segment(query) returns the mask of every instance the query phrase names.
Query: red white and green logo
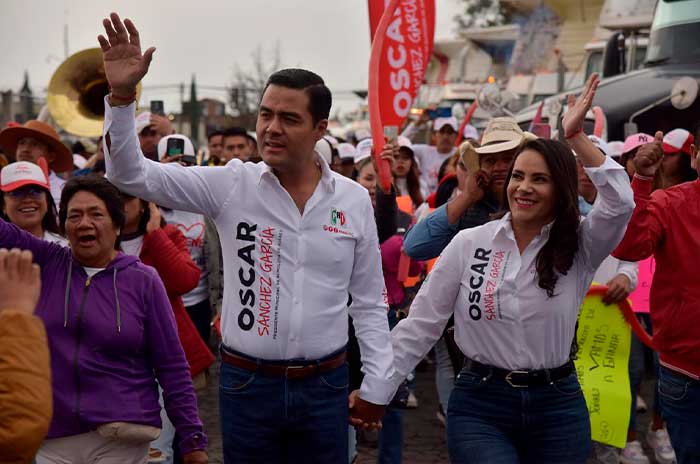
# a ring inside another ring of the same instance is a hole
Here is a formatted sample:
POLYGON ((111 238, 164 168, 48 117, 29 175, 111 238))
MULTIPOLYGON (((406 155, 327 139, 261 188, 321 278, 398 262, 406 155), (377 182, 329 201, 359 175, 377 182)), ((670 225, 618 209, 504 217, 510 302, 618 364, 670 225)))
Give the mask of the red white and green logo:
POLYGON ((334 226, 344 226, 346 222, 346 218, 344 212, 341 211, 334 208, 331 211, 331 224, 334 226))

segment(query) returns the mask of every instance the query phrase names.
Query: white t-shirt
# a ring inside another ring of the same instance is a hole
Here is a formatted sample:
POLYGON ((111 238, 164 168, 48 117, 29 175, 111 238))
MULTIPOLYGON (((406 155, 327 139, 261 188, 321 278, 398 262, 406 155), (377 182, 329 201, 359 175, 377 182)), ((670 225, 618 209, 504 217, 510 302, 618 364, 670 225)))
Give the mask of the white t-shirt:
POLYGON ((68 247, 69 243, 67 239, 57 234, 48 231, 44 231, 43 240, 48 241, 46 242, 56 243, 62 246, 68 247))
POLYGON ((419 161, 421 172, 421 178, 425 184, 428 192, 432 193, 437 189, 439 181, 438 177, 441 166, 444 162, 456 153, 457 148, 453 147, 449 153, 438 153, 436 146, 421 144, 414 144, 413 147, 414 154, 419 161))
POLYGON ((106 268, 99 268, 87 267, 83 266, 83 268, 87 274, 89 278, 93 277, 96 274, 101 271, 105 269, 106 268))
POLYGON ((197 286, 193 290, 182 296, 183 304, 187 307, 195 305, 209 298, 208 281, 208 269, 205 261, 204 246, 205 228, 204 215, 182 211, 161 208, 161 214, 167 223, 174 225, 182 232, 186 239, 187 244, 192 260, 196 263, 200 270, 200 279, 197 286))
POLYGON ((50 192, 55 203, 57 211, 59 209, 60 203, 61 194, 66 181, 60 177, 54 172, 51 170, 49 174, 50 192))
POLYGON ((139 236, 129 240, 123 240, 121 243, 121 248, 124 253, 128 255, 133 256, 139 257, 141 253, 143 245, 144 235, 139 236))

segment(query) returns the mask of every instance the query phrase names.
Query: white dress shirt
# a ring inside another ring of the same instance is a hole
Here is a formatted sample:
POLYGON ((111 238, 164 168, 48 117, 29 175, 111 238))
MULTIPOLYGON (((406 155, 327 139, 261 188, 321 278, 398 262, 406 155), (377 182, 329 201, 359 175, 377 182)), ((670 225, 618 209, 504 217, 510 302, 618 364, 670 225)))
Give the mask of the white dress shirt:
POLYGON ((353 318, 362 356, 364 379, 360 392, 361 399, 377 404, 387 404, 392 396, 393 356, 386 313, 387 308, 376 226, 368 192, 358 184, 331 171, 326 163, 318 156, 322 177, 302 214, 269 166, 233 160, 221 167, 182 167, 176 163, 162 164, 147 160, 141 152, 135 130, 134 105, 111 108, 106 98, 104 132, 111 137, 111 149, 105 148, 107 175, 116 186, 128 193, 168 208, 203 214, 214 220, 220 236, 224 263, 224 291, 222 317, 223 344, 253 357, 272 360, 319 359, 345 346, 348 340, 348 292, 354 297, 349 312, 353 318))
POLYGON ((597 268, 622 239, 634 207, 633 195, 625 169, 608 157, 600 167, 586 169, 601 198, 587 217, 582 220, 579 231, 579 250, 567 275, 560 275, 551 299, 538 284, 535 258, 548 239, 552 224, 545 226, 520 255, 508 215, 479 227, 461 231, 446 248, 410 308, 409 317, 398 324, 392 332, 396 368, 394 387, 398 385, 439 338, 448 319, 454 313, 456 342, 466 356, 481 363, 511 370, 554 368, 568 362, 578 313, 597 268))

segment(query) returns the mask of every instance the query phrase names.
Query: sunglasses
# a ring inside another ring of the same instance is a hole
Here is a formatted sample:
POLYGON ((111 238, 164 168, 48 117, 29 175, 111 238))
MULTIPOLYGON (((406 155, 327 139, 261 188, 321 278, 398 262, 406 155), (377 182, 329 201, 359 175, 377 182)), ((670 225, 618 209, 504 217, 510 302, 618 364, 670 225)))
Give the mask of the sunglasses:
POLYGON ((6 193, 12 198, 19 199, 29 197, 36 199, 41 197, 45 192, 45 190, 39 187, 24 187, 6 193))

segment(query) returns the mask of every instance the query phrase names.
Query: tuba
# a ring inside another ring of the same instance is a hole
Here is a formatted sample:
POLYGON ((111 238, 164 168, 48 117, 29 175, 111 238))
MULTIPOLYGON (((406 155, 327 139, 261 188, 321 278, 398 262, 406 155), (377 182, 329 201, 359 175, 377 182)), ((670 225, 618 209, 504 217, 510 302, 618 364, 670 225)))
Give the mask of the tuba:
MULTIPOLYGON (((102 135, 104 116, 104 98, 109 92, 109 85, 105 75, 101 48, 91 48, 73 54, 62 63, 54 73, 50 81, 48 89, 47 105, 49 113, 57 125, 69 133, 81 137, 98 137, 102 135)), ((141 85, 137 87, 137 102, 140 94, 141 85)))

